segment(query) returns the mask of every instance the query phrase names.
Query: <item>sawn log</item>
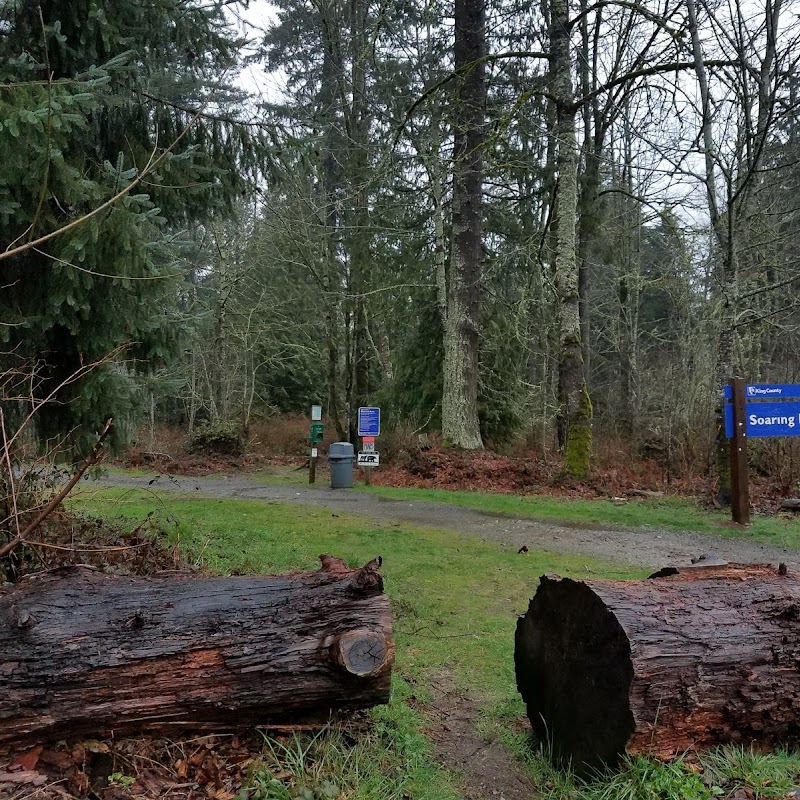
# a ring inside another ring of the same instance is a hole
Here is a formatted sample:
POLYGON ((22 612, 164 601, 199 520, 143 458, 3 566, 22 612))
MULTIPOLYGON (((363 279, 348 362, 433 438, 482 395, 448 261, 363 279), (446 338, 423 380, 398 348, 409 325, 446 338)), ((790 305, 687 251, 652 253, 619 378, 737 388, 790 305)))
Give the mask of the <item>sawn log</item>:
POLYGON ((0 589, 0 750, 13 742, 51 739, 70 734, 128 734, 144 730, 229 728, 241 724, 296 720, 313 711, 318 717, 333 709, 358 709, 388 702, 394 650, 389 602, 383 591, 379 558, 357 570, 349 570, 341 560, 322 555, 323 568, 319 572, 269 576, 205 577, 181 574, 146 579, 112 576, 84 567, 72 567, 30 577, 14 587, 0 589))
POLYGON ((536 735, 551 746, 556 759, 584 773, 599 766, 616 764, 625 752, 666 757, 726 742, 773 744, 796 740, 800 732, 800 581, 783 567, 733 565, 663 570, 645 581, 582 581, 544 575, 526 614, 520 618, 516 633, 515 661, 517 682, 536 735))

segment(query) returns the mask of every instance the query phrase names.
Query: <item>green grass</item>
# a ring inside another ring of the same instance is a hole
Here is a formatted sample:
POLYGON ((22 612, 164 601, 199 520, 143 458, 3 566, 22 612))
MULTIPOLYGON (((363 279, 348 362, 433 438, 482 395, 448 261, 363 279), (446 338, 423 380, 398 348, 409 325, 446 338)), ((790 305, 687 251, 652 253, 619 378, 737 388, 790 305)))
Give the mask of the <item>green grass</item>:
POLYGON ((368 487, 361 485, 358 490, 395 500, 444 503, 473 509, 490 515, 534 518, 563 524, 598 525, 614 525, 695 531, 727 536, 744 536, 779 546, 800 549, 800 521, 785 515, 774 517, 754 516, 752 526, 745 530, 731 526, 729 513, 705 510, 695 500, 670 497, 655 499, 637 499, 622 503, 601 499, 595 500, 552 497, 540 495, 521 495, 493 494, 474 491, 453 491, 434 489, 393 488, 377 486, 368 487))
MULTIPOLYGON (((443 675, 480 704, 479 732, 504 744, 529 774, 543 800, 710 800, 745 785, 758 797, 778 797, 793 785, 800 767, 797 757, 783 752, 759 757, 744 750, 709 754, 700 769, 678 761, 665 765, 646 759, 633 759, 620 773, 584 783, 557 769, 529 745, 524 709, 515 688, 513 669, 513 635, 517 616, 525 610, 541 574, 551 572, 580 577, 634 578, 649 572, 581 557, 531 553, 519 556, 514 549, 450 532, 395 523, 369 523, 363 517, 257 500, 201 499, 147 491, 104 489, 86 492, 72 502, 80 510, 127 523, 147 516, 196 559, 214 570, 271 573, 294 569, 318 569, 317 555, 327 551, 357 566, 381 554, 386 587, 393 604, 397 656, 391 704, 373 711, 373 728, 353 739, 333 732, 318 737, 267 742, 263 762, 252 771, 248 800, 324 800, 329 797, 361 800, 453 800, 463 795, 459 777, 440 767, 424 732, 428 680, 443 675), (288 769, 292 777, 276 779, 274 773, 288 769)), ((415 493, 399 489, 405 498, 440 500, 443 493, 415 493)), ((490 503, 514 498, 489 497, 490 503)))
POLYGON ((646 575, 648 571, 596 561, 588 557, 530 553, 520 556, 515 549, 446 531, 414 527, 399 523, 367 521, 363 516, 335 513, 323 508, 303 507, 260 500, 202 499, 123 489, 94 490, 78 502, 79 507, 100 516, 142 520, 155 508, 156 520, 182 547, 215 571, 277 573, 293 569, 319 569, 318 555, 326 551, 343 558, 351 565, 360 565, 381 554, 387 594, 392 600, 396 624, 397 660, 400 674, 416 681, 429 669, 451 670, 461 685, 493 703, 515 695, 513 672, 513 632, 517 616, 525 611, 541 574, 554 571, 565 575, 620 578, 646 575))
MULTIPOLYGON (((800 519, 790 513, 773 516, 754 515, 752 525, 745 530, 732 525, 729 512, 709 510, 693 499, 670 497, 654 499, 631 499, 623 503, 616 503, 611 500, 552 497, 545 495, 516 495, 434 489, 398 488, 357 484, 354 489, 398 501, 422 501, 448 504, 472 509, 490 515, 529 518, 570 525, 593 526, 618 525, 622 526, 700 532, 732 537, 743 537, 789 549, 800 549, 800 519)), ((277 466, 240 476, 262 485, 288 485, 302 487, 308 486, 308 472, 293 467, 277 466)), ((112 473, 144 476, 155 474, 142 470, 123 470, 111 468, 112 473)), ((320 474, 317 484, 326 485, 326 479, 320 474)))
POLYGON ((339 800, 346 797, 355 800, 405 800, 410 797, 431 800, 457 800, 460 795, 449 774, 436 764, 432 756, 430 742, 419 730, 420 720, 401 700, 395 699, 391 705, 373 710, 373 726, 367 731, 323 731, 314 736, 295 735, 285 740, 266 738, 262 761, 252 769, 247 800, 339 800))
MULTIPOLYGON (((236 477, 251 480, 254 484, 273 485, 308 486, 308 468, 299 469, 295 466, 274 465, 261 468, 257 471, 251 472, 243 472, 235 470, 216 472, 206 477, 215 478, 236 477)), ((178 473, 172 473, 169 469, 159 470, 152 468, 136 468, 104 464, 96 470, 98 475, 120 476, 143 477, 151 478, 160 475, 174 475, 177 479, 192 480, 192 476, 185 476, 178 473)), ((327 480, 320 469, 317 480, 318 484, 322 484, 327 480)))

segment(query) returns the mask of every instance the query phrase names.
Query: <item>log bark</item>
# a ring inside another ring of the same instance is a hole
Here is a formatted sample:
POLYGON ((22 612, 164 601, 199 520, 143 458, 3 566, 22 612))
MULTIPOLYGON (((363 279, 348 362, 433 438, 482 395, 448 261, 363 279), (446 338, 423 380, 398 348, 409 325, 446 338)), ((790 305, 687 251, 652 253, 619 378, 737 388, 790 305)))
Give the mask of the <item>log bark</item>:
POLYGON ((349 570, 341 560, 322 555, 323 568, 319 572, 269 576, 204 577, 182 574, 143 579, 107 575, 89 568, 73 567, 36 575, 10 588, 0 589, 0 750, 13 742, 53 739, 68 734, 128 734, 146 730, 230 728, 245 723, 288 722, 309 714, 326 715, 332 710, 365 708, 388 701, 394 650, 389 602, 384 593, 378 558, 359 570, 349 570))
POLYGON ((555 758, 584 774, 604 765, 615 765, 625 752, 668 758, 684 752, 728 742, 775 744, 797 738, 800 733, 800 582, 785 566, 731 565, 665 569, 641 581, 582 581, 543 575, 537 592, 517 626, 515 656, 517 682, 536 736, 551 744, 555 758))

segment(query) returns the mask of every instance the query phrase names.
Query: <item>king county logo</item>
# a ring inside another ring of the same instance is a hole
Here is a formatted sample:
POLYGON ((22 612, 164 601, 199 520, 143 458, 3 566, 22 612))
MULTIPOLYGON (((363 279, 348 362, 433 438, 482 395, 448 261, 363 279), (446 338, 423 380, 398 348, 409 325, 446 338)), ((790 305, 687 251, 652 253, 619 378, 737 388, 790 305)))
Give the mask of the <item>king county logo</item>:
POLYGON ((767 395, 782 395, 782 389, 777 386, 759 386, 749 385, 747 388, 747 392, 749 396, 767 395))

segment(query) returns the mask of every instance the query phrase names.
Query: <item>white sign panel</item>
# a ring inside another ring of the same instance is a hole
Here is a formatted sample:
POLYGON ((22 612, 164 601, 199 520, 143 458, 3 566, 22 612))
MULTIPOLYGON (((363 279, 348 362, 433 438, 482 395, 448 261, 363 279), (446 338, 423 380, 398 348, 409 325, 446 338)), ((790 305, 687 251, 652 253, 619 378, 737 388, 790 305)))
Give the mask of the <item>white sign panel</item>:
POLYGON ((375 452, 359 452, 357 458, 357 465, 360 467, 374 467, 379 466, 379 453, 375 452))
POLYGON ((322 417, 322 405, 312 405, 311 410, 311 421, 321 421, 322 417))

